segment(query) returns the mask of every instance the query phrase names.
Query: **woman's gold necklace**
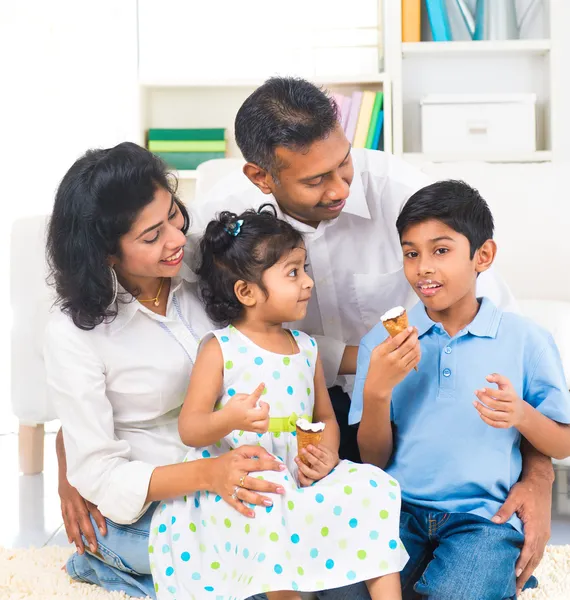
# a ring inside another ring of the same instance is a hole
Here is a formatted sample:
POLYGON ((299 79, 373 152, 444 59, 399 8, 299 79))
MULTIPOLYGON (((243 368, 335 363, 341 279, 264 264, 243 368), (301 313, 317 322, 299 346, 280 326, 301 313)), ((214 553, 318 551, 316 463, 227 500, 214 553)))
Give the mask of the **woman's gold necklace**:
POLYGON ((150 299, 139 299, 139 302, 144 303, 150 303, 150 302, 154 303, 154 306, 157 307, 160 305, 160 296, 163 286, 165 278, 163 277, 161 280, 157 293, 155 297, 150 299))

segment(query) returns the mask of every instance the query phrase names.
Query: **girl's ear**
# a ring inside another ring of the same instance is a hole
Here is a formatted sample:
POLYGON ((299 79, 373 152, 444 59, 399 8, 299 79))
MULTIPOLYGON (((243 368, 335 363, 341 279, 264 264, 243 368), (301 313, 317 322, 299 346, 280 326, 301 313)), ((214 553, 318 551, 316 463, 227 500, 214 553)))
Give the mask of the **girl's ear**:
POLYGON ((253 307, 257 302, 255 294, 254 286, 250 283, 243 280, 238 280, 234 285, 234 292, 239 302, 243 305, 247 307, 253 307))
POLYGON ((477 251, 474 258, 476 271, 477 273, 481 273, 489 269, 494 261, 497 251, 497 247, 495 241, 490 239, 483 243, 483 244, 477 251))

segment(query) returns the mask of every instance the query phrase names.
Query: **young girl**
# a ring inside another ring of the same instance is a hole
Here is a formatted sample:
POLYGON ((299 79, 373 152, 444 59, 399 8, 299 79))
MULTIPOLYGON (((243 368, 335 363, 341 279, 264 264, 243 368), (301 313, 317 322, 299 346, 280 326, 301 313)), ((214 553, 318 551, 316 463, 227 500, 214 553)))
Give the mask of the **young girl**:
POLYGON ((163 503, 154 515, 150 541, 151 567, 159 598, 200 598, 243 599, 265 591, 269 599, 300 599, 298 592, 339 587, 365 580, 372 599, 394 600, 401 598, 399 575, 408 558, 399 538, 400 491, 397 482, 376 467, 338 460, 339 430, 329 398, 315 340, 301 332, 284 328, 282 323, 301 320, 305 316, 314 283, 305 271, 306 252, 300 232, 268 212, 247 211, 238 217, 226 211, 208 225, 201 243, 201 263, 198 269, 204 301, 211 320, 228 325, 207 335, 202 341, 178 425, 182 441, 191 447, 186 460, 218 456, 244 444, 259 444, 283 462, 281 473, 264 472, 259 476, 280 483, 282 493, 266 499, 266 508, 252 512, 250 489, 255 489, 255 475, 232 482, 235 491, 228 498, 199 493, 163 503), (297 454, 296 422, 300 418, 325 424, 320 444, 302 450, 303 462, 297 454), (239 504, 244 517, 233 510, 239 504))

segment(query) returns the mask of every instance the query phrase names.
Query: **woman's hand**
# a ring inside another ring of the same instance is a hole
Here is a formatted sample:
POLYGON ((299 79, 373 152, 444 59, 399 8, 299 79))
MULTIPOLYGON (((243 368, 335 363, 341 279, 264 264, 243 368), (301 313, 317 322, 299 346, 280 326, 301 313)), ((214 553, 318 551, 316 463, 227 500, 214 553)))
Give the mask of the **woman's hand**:
POLYGON ((228 400, 222 411, 226 411, 230 422, 232 430, 240 430, 257 433, 263 433, 267 432, 269 425, 269 404, 260 401, 265 386, 262 382, 251 394, 244 394, 240 393, 236 394, 228 400))
POLYGON ((90 517, 90 513, 99 528, 101 535, 105 536, 107 532, 106 522, 104 517, 95 505, 85 500, 73 486, 68 482, 66 477, 60 475, 58 491, 60 498, 62 515, 67 536, 70 543, 75 543, 78 554, 83 554, 85 549, 82 534, 86 538, 91 552, 95 553, 97 549, 97 538, 90 517))
POLYGON ((217 458, 211 459, 211 491, 215 492, 240 513, 251 518, 255 517, 254 511, 247 507, 245 503, 266 506, 270 506, 274 503, 261 493, 272 493, 282 494, 286 493, 283 487, 268 481, 258 479, 248 473, 263 471, 282 471, 286 469, 285 465, 277 460, 263 448, 256 446, 242 446, 217 458))
POLYGON ((309 462, 311 466, 307 466, 297 455, 295 461, 299 469, 299 481, 302 487, 307 487, 311 485, 315 482, 327 476, 338 463, 339 459, 338 452, 334 452, 321 444, 317 446, 310 445, 302 449, 301 453, 309 462))

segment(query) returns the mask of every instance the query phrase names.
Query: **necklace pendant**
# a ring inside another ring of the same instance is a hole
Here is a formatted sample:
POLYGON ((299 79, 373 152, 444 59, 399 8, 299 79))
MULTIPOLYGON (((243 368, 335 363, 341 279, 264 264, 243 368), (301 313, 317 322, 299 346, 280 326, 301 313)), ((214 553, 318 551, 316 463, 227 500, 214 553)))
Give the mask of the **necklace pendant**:
POLYGON ((154 306, 157 307, 158 307, 160 303, 159 299, 156 299, 154 302, 154 306))

